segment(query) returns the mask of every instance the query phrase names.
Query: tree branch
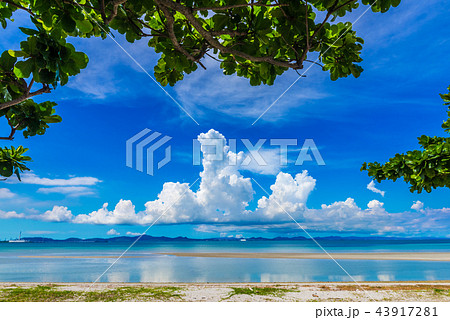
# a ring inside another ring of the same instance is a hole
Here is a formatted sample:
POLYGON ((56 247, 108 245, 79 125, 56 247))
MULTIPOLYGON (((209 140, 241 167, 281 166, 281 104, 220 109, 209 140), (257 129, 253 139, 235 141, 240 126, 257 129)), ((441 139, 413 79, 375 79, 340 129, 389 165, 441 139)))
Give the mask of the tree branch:
POLYGON ((106 21, 107 17, 106 19, 105 7, 104 0, 100 0, 98 1, 99 3, 100 11, 103 21, 106 21))
POLYGON ((33 78, 30 82, 30 83, 27 88, 26 94, 29 94, 34 83, 34 79, 33 78))
POLYGON ((52 91, 51 90, 48 86, 44 86, 43 88, 31 93, 27 92, 23 95, 20 97, 4 103, 0 104, 0 110, 2 110, 11 107, 27 100, 35 96, 45 93, 49 93, 52 91))
POLYGON ((298 63, 294 64, 285 61, 281 61, 277 60, 270 56, 260 57, 253 56, 249 54, 236 50, 230 48, 222 45, 210 32, 206 30, 193 14, 193 9, 184 6, 171 0, 159 0, 158 2, 163 6, 164 6, 179 12, 184 15, 191 24, 202 36, 210 45, 223 53, 234 55, 242 58, 248 60, 255 62, 266 62, 278 66, 286 68, 299 69, 301 68, 298 63))
MULTIPOLYGON (((163 13, 165 17, 167 22, 167 26, 166 26, 169 36, 169 37, 177 51, 178 51, 184 55, 190 60, 195 63, 197 63, 201 66, 206 70, 206 68, 199 60, 194 57, 185 49, 179 43, 174 31, 174 24, 175 22, 174 17, 167 7, 160 5, 161 10, 163 13)), ((155 3, 160 4, 158 0, 155 3)))
POLYGON ((210 31, 211 35, 216 36, 224 35, 237 36, 245 36, 249 34, 247 31, 228 30, 225 29, 226 30, 214 31, 210 31))
POLYGON ((29 13, 30 15, 35 16, 35 14, 29 9, 13 2, 14 1, 4 0, 0 0, 0 2, 3 2, 8 4, 17 8, 25 11, 29 13))
POLYGON ((310 49, 309 30, 309 25, 308 18, 309 12, 308 1, 306 0, 305 3, 305 17, 306 35, 306 47, 304 51, 300 60, 303 61, 305 60, 310 49))
POLYGON ((118 7, 122 4, 126 2, 128 0, 114 0, 112 1, 113 7, 110 16, 106 19, 105 23, 108 24, 117 16, 118 12, 118 7))

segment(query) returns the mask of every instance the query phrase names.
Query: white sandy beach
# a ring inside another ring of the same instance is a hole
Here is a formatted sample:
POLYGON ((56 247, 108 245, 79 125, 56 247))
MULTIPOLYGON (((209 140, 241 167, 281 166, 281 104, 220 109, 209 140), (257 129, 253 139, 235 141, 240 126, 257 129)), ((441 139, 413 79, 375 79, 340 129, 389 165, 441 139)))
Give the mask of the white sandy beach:
MULTIPOLYGON (((352 282, 332 283, 327 282, 305 283, 97 283, 91 287, 91 283, 0 283, 0 290, 37 288, 39 286, 51 286, 57 291, 73 291, 77 295, 87 292, 100 293, 108 297, 108 291, 127 288, 163 290, 170 287, 176 295, 169 297, 161 298, 144 295, 133 295, 115 301, 173 301, 196 302, 260 302, 264 301, 283 302, 297 302, 304 301, 308 302, 326 301, 330 302, 369 301, 377 301, 432 302, 445 301, 450 302, 450 281, 436 281, 430 282, 362 282, 358 284, 352 282), (268 294, 263 290, 271 290, 268 294)), ((72 298, 64 301, 73 301, 72 298)))

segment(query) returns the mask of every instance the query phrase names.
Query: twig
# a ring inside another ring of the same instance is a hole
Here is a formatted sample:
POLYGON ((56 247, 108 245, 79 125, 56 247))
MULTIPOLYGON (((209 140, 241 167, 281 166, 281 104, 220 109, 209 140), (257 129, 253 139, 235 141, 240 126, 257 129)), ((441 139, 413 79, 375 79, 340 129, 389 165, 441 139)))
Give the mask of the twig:
POLYGON ((7 137, 0 137, 0 140, 11 140, 11 142, 14 138, 14 136, 18 127, 19 127, 19 124, 18 124, 15 126, 12 125, 9 117, 6 116, 6 118, 10 127, 11 127, 11 131, 9 136, 7 137))
POLYGON ((248 32, 244 31, 231 30, 227 30, 225 29, 226 30, 214 31, 210 31, 210 33, 214 36, 226 35, 235 36, 245 36, 249 34, 248 32))
POLYGON ((321 64, 315 61, 310 60, 306 59, 303 61, 311 63, 318 65, 323 68, 324 66, 321 64))
POLYGON ((211 55, 206 52, 205 51, 205 55, 207 55, 208 56, 214 60, 222 63, 223 61, 219 59, 218 59, 215 57, 211 55))
POLYGON ((263 7, 278 7, 289 6, 289 4, 266 4, 258 2, 254 3, 248 3, 242 4, 228 5, 216 7, 196 7, 192 8, 192 12, 199 11, 209 11, 207 10, 218 11, 227 10, 235 8, 246 7, 260 6, 263 7))

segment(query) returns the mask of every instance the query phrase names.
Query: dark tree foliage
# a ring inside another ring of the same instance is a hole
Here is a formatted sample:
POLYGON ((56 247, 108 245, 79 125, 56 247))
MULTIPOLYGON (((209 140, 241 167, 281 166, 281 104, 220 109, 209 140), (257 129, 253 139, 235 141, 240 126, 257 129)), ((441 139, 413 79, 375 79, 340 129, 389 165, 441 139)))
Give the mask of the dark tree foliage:
MULTIPOLYGON (((367 170, 370 177, 379 182, 383 180, 391 180, 395 181, 400 178, 403 178, 405 182, 411 185, 410 191, 420 193, 424 190, 428 192, 439 187, 445 187, 450 188, 450 137, 432 137, 423 135, 418 138, 422 150, 409 151, 404 154, 397 154, 383 165, 377 162, 371 163, 364 163, 361 170, 367 170)), ((444 105, 449 106, 447 113, 449 118, 441 125, 445 132, 450 134, 450 87, 448 87, 449 93, 440 95, 444 102, 444 105)))
MULTIPOLYGON (((12 141, 17 131, 22 131, 25 137, 44 134, 50 123, 60 122, 61 118, 55 114, 55 103, 50 102, 36 103, 31 98, 51 91, 65 84, 87 66, 88 57, 66 41, 70 37, 88 38, 93 37, 107 38, 108 34, 121 33, 130 42, 148 38, 148 45, 161 55, 154 69, 156 79, 163 85, 172 85, 199 67, 204 67, 202 61, 206 58, 217 59, 224 74, 248 78, 251 85, 273 84, 276 77, 291 69, 297 72, 312 63, 329 73, 332 80, 352 75, 357 78, 363 70, 360 64, 363 39, 357 36, 350 22, 336 22, 336 18, 341 18, 361 5, 370 6, 373 12, 384 12, 400 4, 400 0, 239 0, 76 0, 0 0, 0 24, 4 29, 11 22, 16 11, 27 12, 35 28, 20 28, 26 38, 17 46, 0 54, 0 118, 5 118, 11 129, 10 134, 0 139, 12 141)), ((29 158, 22 155, 27 149, 0 147, 0 175, 7 177, 28 169, 24 164, 29 158)))

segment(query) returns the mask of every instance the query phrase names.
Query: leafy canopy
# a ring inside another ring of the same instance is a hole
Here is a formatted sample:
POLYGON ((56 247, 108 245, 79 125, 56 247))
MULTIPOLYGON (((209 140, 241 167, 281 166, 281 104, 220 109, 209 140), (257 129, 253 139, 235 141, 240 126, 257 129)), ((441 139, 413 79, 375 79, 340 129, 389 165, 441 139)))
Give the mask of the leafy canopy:
MULTIPOLYGON (((379 182, 383 180, 391 180, 395 181, 401 177, 406 182, 411 185, 410 191, 420 193, 424 190, 428 192, 439 187, 445 187, 450 188, 450 137, 431 137, 423 135, 418 138, 422 150, 409 151, 404 154, 397 154, 383 165, 377 162, 371 163, 364 163, 361 170, 367 170, 369 175, 375 180, 379 182)), ((444 105, 449 106, 447 113, 449 118, 441 125, 444 131, 450 134, 450 87, 448 87, 449 93, 440 95, 444 102, 444 105)))
MULTIPOLYGON (((12 140, 17 131, 22 131, 25 137, 44 134, 50 123, 60 122, 61 118, 55 114, 55 102, 36 103, 31 98, 51 91, 68 83, 70 77, 75 76, 87 66, 88 58, 85 53, 76 51, 75 47, 66 40, 70 37, 86 38, 97 37, 105 38, 110 34, 121 33, 129 43, 148 38, 148 45, 161 55, 154 69, 156 79, 163 85, 173 85, 200 66, 204 68, 203 60, 207 58, 218 60, 219 66, 226 75, 235 75, 249 79, 250 85, 273 84, 276 77, 291 69, 298 73, 308 63, 316 64, 334 80, 352 75, 357 78, 363 70, 360 64, 363 39, 357 36, 350 22, 336 22, 361 5, 369 5, 374 12, 384 12, 400 4, 400 0, 282 0, 278 1, 256 0, 72 0, 0 0, 0 26, 5 29, 12 22, 15 11, 27 12, 34 28, 20 28, 26 38, 18 46, 0 54, 0 118, 5 118, 11 128, 10 134, 0 140, 12 140)), ((28 169, 22 162, 30 160, 22 155, 25 148, 0 148, 0 163, 3 167, 0 174, 6 176, 28 169)))

